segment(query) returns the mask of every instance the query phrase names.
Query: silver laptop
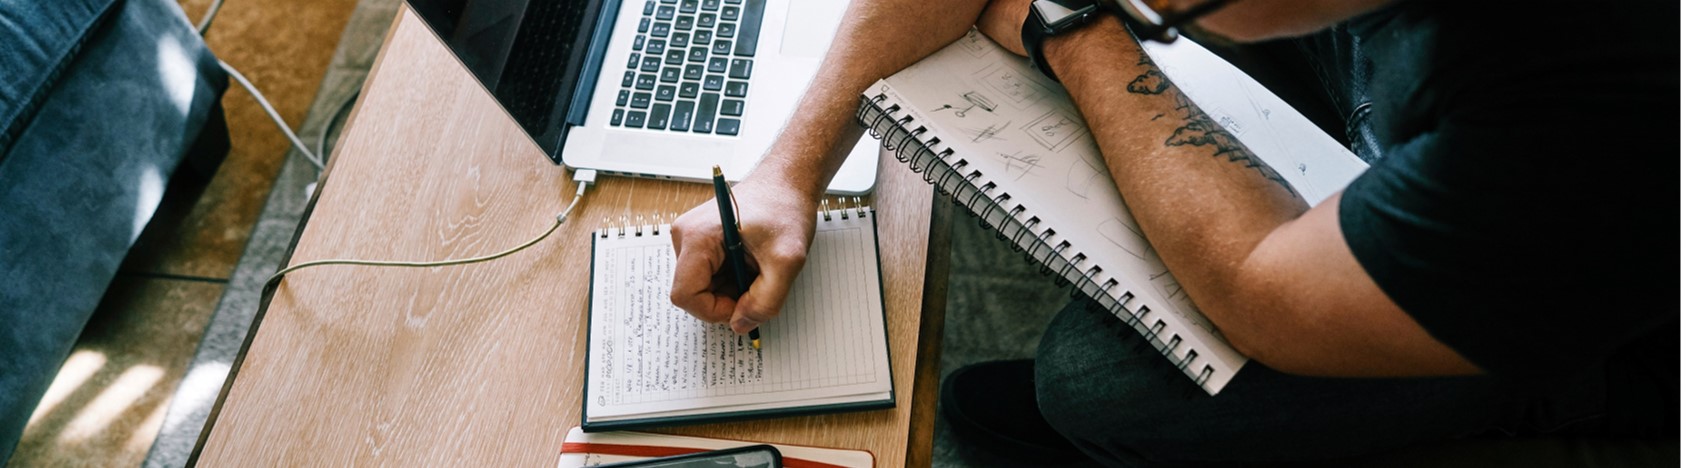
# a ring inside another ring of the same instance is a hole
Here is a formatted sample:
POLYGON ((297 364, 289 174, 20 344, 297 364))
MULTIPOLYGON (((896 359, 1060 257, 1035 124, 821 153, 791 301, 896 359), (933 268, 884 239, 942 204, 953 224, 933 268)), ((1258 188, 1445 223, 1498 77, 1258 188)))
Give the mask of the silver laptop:
MULTIPOLYGON (((712 165, 720 165, 732 181, 741 178, 758 162, 788 120, 816 72, 847 7, 848 0, 409 0, 410 4, 555 162, 614 175, 697 181, 708 181, 712 165)), ((877 174, 877 150, 871 139, 861 139, 828 189, 837 194, 858 194, 871 191, 877 174)))

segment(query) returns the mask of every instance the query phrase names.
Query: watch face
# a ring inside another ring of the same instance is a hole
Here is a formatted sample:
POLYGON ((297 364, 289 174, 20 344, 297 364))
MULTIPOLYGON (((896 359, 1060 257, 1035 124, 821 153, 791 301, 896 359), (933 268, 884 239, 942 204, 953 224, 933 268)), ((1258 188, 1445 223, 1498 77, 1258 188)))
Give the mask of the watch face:
POLYGON ((1098 9, 1092 1, 1067 1, 1041 0, 1032 4, 1034 10, 1051 32, 1061 32, 1083 22, 1098 9))

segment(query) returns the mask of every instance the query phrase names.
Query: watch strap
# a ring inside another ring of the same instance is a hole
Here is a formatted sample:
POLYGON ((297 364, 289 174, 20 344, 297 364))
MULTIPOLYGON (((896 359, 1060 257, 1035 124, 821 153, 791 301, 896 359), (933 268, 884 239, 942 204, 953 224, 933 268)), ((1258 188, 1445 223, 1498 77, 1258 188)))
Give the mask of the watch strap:
POLYGON ((1028 58, 1042 73, 1057 82, 1059 80, 1048 64, 1043 50, 1043 46, 1047 38, 1069 31, 1091 20, 1100 10, 1093 0, 1037 0, 1032 2, 1021 30, 1021 40, 1028 58), (1046 18, 1038 4, 1047 3, 1075 12, 1072 15, 1056 19, 1046 18))

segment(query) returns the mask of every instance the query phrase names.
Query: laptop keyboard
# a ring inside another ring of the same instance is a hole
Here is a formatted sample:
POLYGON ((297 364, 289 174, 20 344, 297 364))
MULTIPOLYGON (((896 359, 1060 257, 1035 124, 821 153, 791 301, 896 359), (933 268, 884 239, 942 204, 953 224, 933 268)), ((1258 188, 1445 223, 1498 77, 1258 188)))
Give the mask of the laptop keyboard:
POLYGON ((739 132, 755 56, 765 0, 645 0, 633 47, 610 120, 611 126, 682 132, 735 135, 739 132))

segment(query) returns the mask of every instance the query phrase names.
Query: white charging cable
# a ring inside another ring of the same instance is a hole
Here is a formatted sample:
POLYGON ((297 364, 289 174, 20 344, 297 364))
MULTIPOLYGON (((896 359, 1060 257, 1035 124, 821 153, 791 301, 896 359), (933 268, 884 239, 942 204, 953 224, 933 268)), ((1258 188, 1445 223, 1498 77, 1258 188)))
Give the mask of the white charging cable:
POLYGON ((575 196, 561 213, 556 216, 553 224, 542 234, 522 244, 500 252, 483 256, 462 259, 414 262, 410 261, 375 261, 351 259, 331 259, 306 262, 290 266, 275 273, 266 281, 264 289, 267 290, 279 284, 285 274, 306 268, 329 265, 347 265, 389 267, 414 267, 421 268, 469 264, 490 261, 517 253, 539 243, 553 234, 564 224, 573 210, 584 196, 587 189, 595 183, 596 171, 587 169, 579 169, 574 172, 574 179, 578 188, 575 196))

